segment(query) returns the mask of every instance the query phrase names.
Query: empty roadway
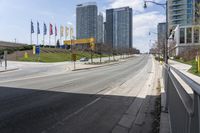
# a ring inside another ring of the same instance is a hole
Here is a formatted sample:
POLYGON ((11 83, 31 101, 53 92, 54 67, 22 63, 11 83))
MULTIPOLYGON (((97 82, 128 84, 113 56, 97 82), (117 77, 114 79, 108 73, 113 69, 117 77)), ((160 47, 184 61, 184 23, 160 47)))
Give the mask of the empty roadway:
MULTIPOLYGON (((133 88, 130 91, 137 93, 143 86, 151 74, 152 66, 152 57, 146 55, 135 57, 119 64, 88 70, 77 71, 71 72, 67 72, 60 74, 37 77, 29 77, 16 81, 15 72, 7 73, 7 79, 0 81, 0 133, 38 133, 42 132, 63 133, 110 133, 124 113, 129 108, 130 104, 134 101, 135 97, 129 96, 127 90, 115 90, 115 89, 132 77, 136 80, 132 84, 133 88), (13 75, 15 77, 12 82, 11 80, 13 75)), ((0 73, 0 79, 4 78, 0 73)))

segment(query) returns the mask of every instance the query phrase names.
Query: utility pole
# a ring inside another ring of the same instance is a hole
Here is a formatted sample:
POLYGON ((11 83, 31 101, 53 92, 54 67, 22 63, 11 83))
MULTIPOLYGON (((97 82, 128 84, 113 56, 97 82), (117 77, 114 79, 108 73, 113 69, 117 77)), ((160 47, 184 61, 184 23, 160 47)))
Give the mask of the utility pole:
POLYGON ((16 37, 14 40, 15 41, 16 53, 15 51, 16 55, 16 62, 18 58, 18 50, 16 41, 16 37))
POLYGON ((4 51, 4 55, 5 65, 5 70, 7 70, 7 51, 4 51))
POLYGON ((163 55, 165 55, 164 59, 166 64, 168 64, 168 2, 167 1, 164 3, 158 3, 154 1, 148 0, 144 0, 144 8, 147 8, 147 3, 152 3, 156 5, 162 6, 165 10, 166 14, 166 43, 164 48, 165 48, 164 52, 166 53, 163 55))

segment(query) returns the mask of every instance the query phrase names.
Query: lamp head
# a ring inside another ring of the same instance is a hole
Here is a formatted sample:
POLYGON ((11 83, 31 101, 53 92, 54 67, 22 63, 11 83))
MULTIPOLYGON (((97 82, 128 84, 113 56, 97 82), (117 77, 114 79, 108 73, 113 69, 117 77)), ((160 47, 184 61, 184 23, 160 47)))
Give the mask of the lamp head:
POLYGON ((144 8, 147 8, 147 4, 145 0, 144 3, 144 8))

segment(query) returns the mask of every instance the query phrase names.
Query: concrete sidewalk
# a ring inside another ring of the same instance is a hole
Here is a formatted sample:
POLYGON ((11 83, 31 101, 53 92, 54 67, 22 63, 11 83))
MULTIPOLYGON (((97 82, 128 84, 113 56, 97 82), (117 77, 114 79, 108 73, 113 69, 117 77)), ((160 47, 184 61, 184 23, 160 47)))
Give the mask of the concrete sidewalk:
POLYGON ((9 67, 5 68, 3 65, 1 68, 0 66, 0 73, 5 72, 18 70, 20 68, 16 67, 9 67))
MULTIPOLYGON (((7 64, 7 67, 5 67, 5 61, 2 61, 2 60, 0 61, 0 73, 2 73, 2 72, 14 71, 14 70, 18 70, 20 68, 15 65, 9 65, 7 64)), ((7 63, 9 63, 7 62, 7 63)))
POLYGON ((181 63, 173 60, 169 60, 169 64, 175 68, 180 71, 184 74, 189 77, 193 80, 200 84, 200 77, 190 73, 188 71, 192 66, 187 64, 181 63))

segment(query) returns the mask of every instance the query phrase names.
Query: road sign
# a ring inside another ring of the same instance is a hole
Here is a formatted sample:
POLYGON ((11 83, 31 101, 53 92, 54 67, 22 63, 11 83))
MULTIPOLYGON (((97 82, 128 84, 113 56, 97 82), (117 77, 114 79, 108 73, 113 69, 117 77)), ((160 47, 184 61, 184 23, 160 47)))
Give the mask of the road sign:
POLYGON ((40 53, 40 46, 36 46, 36 54, 39 55, 40 53))
POLYGON ((76 61, 77 59, 77 58, 76 54, 72 54, 72 61, 76 61))

